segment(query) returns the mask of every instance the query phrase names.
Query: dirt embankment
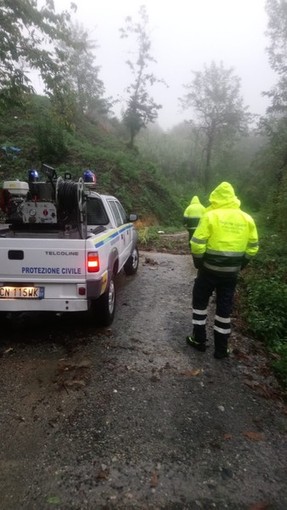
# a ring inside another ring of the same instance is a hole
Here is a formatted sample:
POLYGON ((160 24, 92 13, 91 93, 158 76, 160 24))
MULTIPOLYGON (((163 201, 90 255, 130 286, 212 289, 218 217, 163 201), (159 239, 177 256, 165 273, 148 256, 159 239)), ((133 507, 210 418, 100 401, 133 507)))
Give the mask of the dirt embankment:
POLYGON ((0 478, 1 510, 32 510, 56 508, 63 510, 159 510, 215 509, 242 510, 287 510, 287 418, 283 395, 269 369, 268 362, 260 345, 240 333, 234 325, 231 340, 233 352, 229 360, 214 360, 212 343, 212 311, 214 304, 210 305, 209 335, 211 342, 206 354, 193 351, 185 344, 185 335, 191 331, 191 290, 195 273, 190 255, 141 252, 139 272, 135 277, 120 276, 118 283, 118 305, 115 321, 110 329, 98 330, 83 315, 63 317, 23 316, 11 322, 1 332, 0 386, 1 398, 0 439, 0 478))

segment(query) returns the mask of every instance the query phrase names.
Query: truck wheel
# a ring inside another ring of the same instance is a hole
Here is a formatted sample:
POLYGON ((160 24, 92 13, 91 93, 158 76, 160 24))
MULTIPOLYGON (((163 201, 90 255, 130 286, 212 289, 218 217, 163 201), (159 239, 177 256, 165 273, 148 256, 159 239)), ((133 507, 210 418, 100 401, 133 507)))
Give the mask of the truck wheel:
POLYGON ((6 312, 0 312, 0 319, 1 327, 5 327, 8 323, 8 319, 7 314, 6 312))
POLYGON ((103 327, 109 326, 113 321, 115 313, 116 301, 116 291, 115 286, 114 279, 115 278, 111 277, 108 287, 104 294, 93 303, 94 308, 96 312, 97 320, 98 324, 103 327))
POLYGON ((124 265, 124 270, 127 275, 132 275, 136 273, 138 269, 139 263, 139 254, 138 249, 139 248, 135 247, 132 252, 130 256, 124 265))

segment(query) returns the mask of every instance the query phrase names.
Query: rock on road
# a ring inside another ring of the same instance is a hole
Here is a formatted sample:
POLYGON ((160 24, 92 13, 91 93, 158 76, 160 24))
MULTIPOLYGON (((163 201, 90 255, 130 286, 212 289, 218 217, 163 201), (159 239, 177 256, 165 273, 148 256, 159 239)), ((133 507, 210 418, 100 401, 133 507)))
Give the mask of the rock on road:
MULTIPOLYGON (((287 510, 287 414, 278 386, 270 373, 265 356, 255 343, 234 328, 231 342, 235 351, 229 360, 214 360, 212 344, 205 354, 195 351, 185 344, 185 336, 191 332, 191 291, 195 273, 190 256, 141 252, 139 272, 135 277, 119 276, 116 318, 109 329, 95 329, 83 315, 60 317, 22 316, 1 328, 0 388, 1 402, 0 431, 0 510, 86 509, 147 510, 223 509, 234 510, 287 510)), ((212 336, 212 319, 208 327, 212 336)))

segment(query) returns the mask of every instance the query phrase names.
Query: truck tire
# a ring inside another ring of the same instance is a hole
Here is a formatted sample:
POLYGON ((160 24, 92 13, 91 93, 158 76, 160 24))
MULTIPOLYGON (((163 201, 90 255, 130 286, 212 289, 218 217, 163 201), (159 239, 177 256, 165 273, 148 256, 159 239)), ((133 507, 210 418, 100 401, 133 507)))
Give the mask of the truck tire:
POLYGON ((7 325, 8 323, 8 317, 6 312, 0 312, 0 320, 1 328, 7 325))
POLYGON ((130 256, 124 265, 124 270, 127 275, 132 275, 136 273, 138 269, 139 263, 139 254, 137 246, 136 248, 135 246, 130 256))
POLYGON ((104 327, 109 326, 113 321, 115 313, 116 303, 116 292, 114 279, 113 275, 110 279, 107 290, 97 300, 93 302, 93 308, 95 309, 97 320, 98 325, 104 327))

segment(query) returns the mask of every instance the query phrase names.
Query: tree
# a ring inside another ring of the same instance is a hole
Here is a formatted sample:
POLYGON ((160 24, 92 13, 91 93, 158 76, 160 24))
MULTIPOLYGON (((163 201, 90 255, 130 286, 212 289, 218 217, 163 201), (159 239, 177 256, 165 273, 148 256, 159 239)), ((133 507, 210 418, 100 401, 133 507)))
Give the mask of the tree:
POLYGON ((96 57, 94 51, 96 47, 96 43, 88 38, 88 33, 83 27, 77 24, 71 24, 70 35, 73 42, 73 47, 61 40, 56 49, 57 62, 61 70, 59 75, 51 77, 50 80, 54 82, 51 86, 52 91, 56 88, 65 91, 69 90, 74 97, 78 111, 94 119, 100 115, 106 113, 109 109, 109 105, 107 100, 103 99, 104 89, 104 85, 99 76, 100 67, 95 64, 96 57))
POLYGON ((269 18, 267 33, 270 39, 270 44, 267 48, 268 55, 271 68, 278 74, 278 79, 277 84, 269 91, 263 93, 271 99, 271 105, 267 110, 267 116, 261 120, 261 126, 269 138, 274 153, 278 158, 279 169, 277 172, 277 178, 280 184, 283 174, 283 169, 287 164, 287 145, 286 141, 287 121, 287 4, 281 0, 266 0, 266 10, 269 18))
MULTIPOLYGON (((287 3, 280 0, 266 0, 266 10, 269 17, 267 34, 270 38, 270 44, 267 48, 270 66, 278 75, 278 80, 276 85, 269 91, 263 93, 271 98, 271 105, 267 110, 268 118, 263 119, 263 123, 267 129, 267 132, 271 139, 275 136, 277 140, 278 136, 276 125, 278 125, 279 131, 283 129, 286 133, 287 111, 287 3)), ((285 142, 283 159, 285 165, 287 162, 287 146, 285 142)), ((276 146, 278 147, 278 143, 276 139, 276 146)))
POLYGON ((261 119, 261 127, 267 135, 269 140, 269 146, 267 152, 269 168, 269 173, 272 177, 273 182, 273 186, 269 188, 268 192, 273 191, 273 203, 272 218, 274 226, 278 227, 286 237, 286 223, 285 219, 287 212, 287 141, 287 35, 287 5, 286 1, 280 0, 267 0, 265 5, 268 16, 268 23, 267 34, 270 39, 270 43, 267 49, 270 66, 278 76, 277 84, 269 91, 263 93, 271 99, 271 104, 267 111, 267 115, 261 119))
POLYGON ((203 71, 195 72, 193 81, 189 84, 184 85, 187 92, 180 101, 183 108, 192 108, 195 114, 197 127, 202 133, 204 137, 204 151, 205 155, 203 183, 207 189, 209 187, 211 178, 211 167, 212 159, 215 147, 233 143, 237 134, 245 131, 251 118, 250 114, 247 111, 247 107, 243 107, 243 100, 240 94, 240 79, 233 74, 233 69, 224 69, 223 64, 216 65, 213 61, 209 67, 205 65, 203 71))
MULTIPOLYGON (((267 34, 270 38, 270 44, 267 50, 271 67, 279 75, 280 81, 281 79, 286 86, 287 70, 287 50, 286 46, 287 40, 287 5, 286 1, 278 0, 266 0, 266 10, 269 18, 268 25, 267 34)), ((287 96, 286 87, 282 87, 281 93, 280 95, 286 105, 287 96), (283 91, 285 92, 284 97, 282 97, 283 91)), ((273 94, 274 98, 275 100, 275 94, 273 94)))
POLYGON ((150 53, 151 43, 148 31, 148 17, 145 6, 142 5, 139 10, 139 21, 134 23, 131 17, 127 17, 125 21, 125 27, 120 29, 121 38, 127 38, 135 34, 138 46, 137 55, 133 61, 129 60, 126 62, 131 71, 133 78, 132 82, 127 89, 128 96, 127 105, 123 115, 123 120, 129 131, 130 135, 129 147, 133 149, 135 137, 142 128, 155 121, 158 116, 158 111, 162 106, 156 103, 148 92, 148 86, 152 86, 156 83, 163 81, 157 79, 153 73, 148 71, 149 63, 156 62, 150 53))
POLYGON ((190 191, 186 185, 187 182, 192 182, 193 187, 199 188, 200 182, 200 159, 202 148, 195 129, 190 123, 184 122, 166 132, 155 125, 148 126, 147 129, 141 132, 138 137, 138 146, 142 155, 159 166, 164 175, 169 179, 173 186, 181 187, 188 195, 190 191))
POLYGON ((69 40, 68 23, 71 15, 66 11, 60 14, 55 14, 53 0, 47 0, 44 6, 38 11, 37 0, 0 0, 0 104, 2 108, 21 100, 22 93, 33 91, 29 75, 31 68, 38 69, 45 83, 49 76, 57 74, 58 68, 56 64, 53 52, 53 42, 60 39, 69 40))

